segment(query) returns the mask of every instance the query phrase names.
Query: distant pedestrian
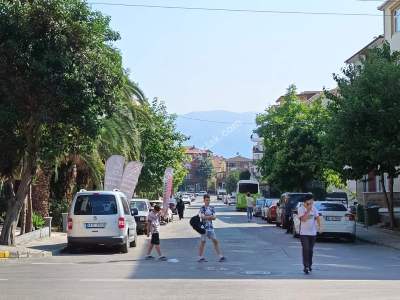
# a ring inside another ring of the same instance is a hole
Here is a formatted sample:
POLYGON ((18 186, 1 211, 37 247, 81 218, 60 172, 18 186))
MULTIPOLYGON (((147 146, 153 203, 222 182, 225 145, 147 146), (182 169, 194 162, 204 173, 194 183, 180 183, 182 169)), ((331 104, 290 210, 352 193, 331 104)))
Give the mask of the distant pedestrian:
POLYGON ((149 214, 148 218, 147 231, 147 237, 150 237, 150 233, 151 235, 151 239, 148 248, 146 259, 149 260, 154 259, 154 258, 151 254, 154 246, 159 256, 159 260, 164 261, 168 260, 167 259, 166 257, 162 255, 160 247, 160 237, 159 235, 160 227, 161 209, 159 205, 155 205, 153 209, 149 214))
POLYGON ((184 217, 185 204, 181 198, 180 197, 177 201, 176 208, 178 212, 179 218, 181 221, 184 217))
POLYGON ((216 252, 219 257, 219 261, 222 262, 226 260, 222 253, 220 249, 218 240, 217 240, 213 225, 213 221, 216 220, 215 208, 212 206, 210 206, 210 197, 207 193, 204 197, 204 205, 200 208, 199 215, 204 225, 204 229, 206 230, 206 233, 201 235, 199 250, 199 262, 205 262, 207 261, 204 256, 205 246, 207 238, 213 241, 214 248, 216 252))
POLYGON ((247 214, 248 222, 251 222, 253 217, 253 212, 255 204, 255 200, 254 199, 248 191, 246 199, 247 205, 247 214))
POLYGON ((318 210, 314 207, 313 202, 313 195, 306 195, 304 200, 304 204, 298 208, 298 216, 300 220, 300 231, 299 229, 301 243, 302 247, 302 253, 303 259, 304 273, 307 274, 312 271, 313 257, 313 251, 316 240, 317 230, 320 232, 321 230, 321 225, 320 218, 318 210))

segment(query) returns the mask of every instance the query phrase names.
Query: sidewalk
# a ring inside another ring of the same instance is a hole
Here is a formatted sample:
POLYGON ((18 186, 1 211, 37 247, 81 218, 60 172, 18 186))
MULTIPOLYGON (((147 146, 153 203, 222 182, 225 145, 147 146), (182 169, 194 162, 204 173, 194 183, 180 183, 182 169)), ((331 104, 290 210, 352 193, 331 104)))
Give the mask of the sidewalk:
POLYGON ((364 224, 356 223, 356 233, 357 239, 370 243, 376 244, 400 250, 400 232, 395 232, 375 226, 364 227, 364 224))
POLYGON ((34 258, 47 257, 58 254, 60 251, 66 247, 67 243, 66 233, 52 232, 51 237, 45 238, 38 240, 33 241, 23 245, 18 245, 15 247, 4 246, 0 245, 0 261, 9 258, 34 258))

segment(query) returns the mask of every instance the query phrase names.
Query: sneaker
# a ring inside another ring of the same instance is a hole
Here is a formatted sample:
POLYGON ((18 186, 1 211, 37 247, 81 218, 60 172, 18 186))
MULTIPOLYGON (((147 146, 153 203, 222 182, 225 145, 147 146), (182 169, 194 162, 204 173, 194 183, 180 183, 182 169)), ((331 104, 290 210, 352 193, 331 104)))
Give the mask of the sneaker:
POLYGON ((155 258, 153 256, 149 255, 145 257, 145 260, 152 260, 155 258))
POLYGON ((309 274, 309 271, 307 267, 305 267, 303 271, 305 274, 309 274))
POLYGON ((203 257, 198 260, 199 263, 206 262, 208 261, 203 257))
POLYGON ((162 256, 158 258, 160 261, 167 261, 167 257, 163 256, 162 256))
POLYGON ((220 256, 219 262, 225 262, 226 260, 226 259, 223 255, 221 258, 220 256))

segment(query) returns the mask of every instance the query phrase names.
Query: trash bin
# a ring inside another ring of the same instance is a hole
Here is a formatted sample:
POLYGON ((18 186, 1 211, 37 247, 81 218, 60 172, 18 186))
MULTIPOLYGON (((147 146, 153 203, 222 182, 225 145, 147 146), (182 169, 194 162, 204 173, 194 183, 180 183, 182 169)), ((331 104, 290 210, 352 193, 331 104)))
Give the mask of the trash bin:
POLYGON ((368 206, 367 211, 367 225, 369 226, 374 225, 379 223, 379 209, 380 207, 376 205, 370 205, 372 206, 368 206))
POLYGON ((365 222, 365 218, 364 209, 363 205, 359 204, 358 206, 357 204, 356 214, 357 218, 357 222, 362 223, 363 223, 365 222))
POLYGON ((67 231, 67 225, 68 213, 62 213, 62 220, 63 232, 66 233, 67 231))

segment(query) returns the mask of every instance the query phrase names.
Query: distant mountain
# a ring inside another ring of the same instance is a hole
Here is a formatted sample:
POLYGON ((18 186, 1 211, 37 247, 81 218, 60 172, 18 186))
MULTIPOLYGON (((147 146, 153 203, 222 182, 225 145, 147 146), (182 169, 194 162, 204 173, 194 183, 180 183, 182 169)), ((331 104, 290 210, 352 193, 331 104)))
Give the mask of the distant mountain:
POLYGON ((209 111, 193 112, 183 115, 179 115, 176 122, 178 130, 191 138, 185 144, 189 146, 194 145, 199 148, 209 149, 216 154, 229 158, 234 156, 238 153, 243 156, 250 158, 252 157, 252 148, 253 144, 250 139, 251 134, 256 127, 255 121, 256 113, 252 112, 238 113, 218 110, 214 111, 209 111))

